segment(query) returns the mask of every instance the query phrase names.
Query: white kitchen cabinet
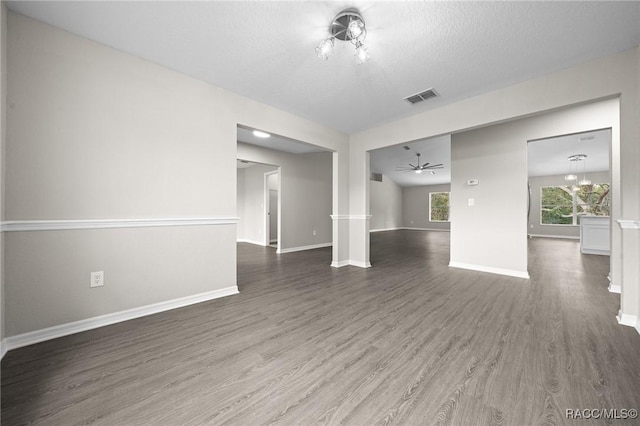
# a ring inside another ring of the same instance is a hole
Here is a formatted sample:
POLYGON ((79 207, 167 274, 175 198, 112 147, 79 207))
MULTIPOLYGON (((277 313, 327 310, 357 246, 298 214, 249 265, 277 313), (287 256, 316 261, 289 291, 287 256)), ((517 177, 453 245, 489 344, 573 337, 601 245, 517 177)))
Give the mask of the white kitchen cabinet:
POLYGON ((606 255, 610 255, 610 217, 596 216, 580 216, 580 247, 581 253, 587 254, 606 255))

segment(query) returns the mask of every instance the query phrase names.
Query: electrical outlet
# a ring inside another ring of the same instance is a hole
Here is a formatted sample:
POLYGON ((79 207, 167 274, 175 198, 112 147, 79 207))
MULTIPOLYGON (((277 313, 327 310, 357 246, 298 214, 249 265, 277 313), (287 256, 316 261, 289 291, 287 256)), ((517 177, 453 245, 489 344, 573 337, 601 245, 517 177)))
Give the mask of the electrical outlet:
POLYGON ((316 230, 314 229, 312 233, 313 233, 313 236, 316 236, 317 234, 316 230))
POLYGON ((90 287, 99 287, 104 285, 104 271, 100 271, 96 272, 92 272, 91 274, 90 283, 90 287))

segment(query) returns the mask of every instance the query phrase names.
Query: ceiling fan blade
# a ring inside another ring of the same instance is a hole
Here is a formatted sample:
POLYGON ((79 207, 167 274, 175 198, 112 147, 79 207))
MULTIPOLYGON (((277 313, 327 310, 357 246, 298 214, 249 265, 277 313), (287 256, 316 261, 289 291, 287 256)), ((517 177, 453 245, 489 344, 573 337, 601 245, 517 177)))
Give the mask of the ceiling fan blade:
POLYGON ((428 169, 439 169, 443 168, 443 164, 436 164, 427 167, 423 167, 423 170, 428 169))
POLYGON ((409 163, 409 166, 415 169, 417 166, 415 166, 409 163))

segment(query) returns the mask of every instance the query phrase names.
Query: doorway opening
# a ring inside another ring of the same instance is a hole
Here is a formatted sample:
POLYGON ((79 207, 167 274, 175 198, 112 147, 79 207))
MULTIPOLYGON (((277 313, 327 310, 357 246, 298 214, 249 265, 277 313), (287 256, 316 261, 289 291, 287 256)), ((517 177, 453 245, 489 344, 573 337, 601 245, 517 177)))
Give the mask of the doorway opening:
MULTIPOLYGON (((369 205, 371 241, 371 263, 380 262, 386 256, 384 252, 373 247, 374 243, 378 243, 384 238, 378 231, 399 231, 415 234, 410 238, 421 238, 428 242, 426 246, 438 245, 444 239, 449 241, 450 222, 449 215, 450 205, 449 201, 451 189, 451 135, 444 135, 436 137, 427 138, 369 151, 370 176, 369 181, 369 205)), ((407 251, 413 255, 425 257, 425 253, 407 251)))
POLYGON ((584 218, 591 217, 604 217, 609 219, 611 215, 611 187, 612 179, 610 165, 611 129, 609 128, 528 141, 528 178, 530 190, 528 233, 530 237, 562 238, 580 240, 580 227, 584 218))
POLYGON ((276 248, 279 252, 279 243, 280 239, 279 235, 280 225, 279 227, 280 217, 279 213, 280 197, 279 198, 280 191, 279 187, 280 183, 279 175, 279 171, 272 171, 264 174, 264 211, 265 223, 264 227, 265 233, 265 246, 276 248))

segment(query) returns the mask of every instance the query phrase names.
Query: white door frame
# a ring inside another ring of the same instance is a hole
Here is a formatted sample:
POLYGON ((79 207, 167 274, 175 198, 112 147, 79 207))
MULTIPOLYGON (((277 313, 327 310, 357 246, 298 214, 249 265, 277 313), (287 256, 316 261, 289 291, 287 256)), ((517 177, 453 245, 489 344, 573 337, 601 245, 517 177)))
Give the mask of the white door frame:
POLYGON ((278 175, 277 194, 277 248, 277 253, 280 253, 281 247, 281 203, 281 189, 280 166, 276 170, 264 173, 264 203, 263 201, 264 209, 264 246, 270 246, 270 206, 269 187, 268 180, 270 175, 278 175))

